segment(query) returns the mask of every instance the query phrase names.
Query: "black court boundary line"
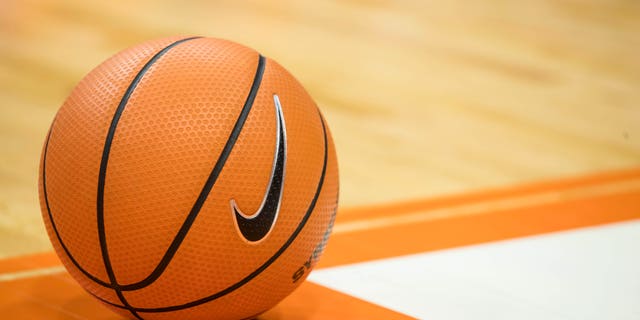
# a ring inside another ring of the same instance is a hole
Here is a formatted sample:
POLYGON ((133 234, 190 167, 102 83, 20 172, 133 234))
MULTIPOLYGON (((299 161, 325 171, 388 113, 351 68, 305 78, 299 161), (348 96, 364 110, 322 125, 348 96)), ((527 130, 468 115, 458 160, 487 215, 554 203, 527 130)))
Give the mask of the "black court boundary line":
MULTIPOLYGON (((253 279, 277 260, 295 240, 306 224, 315 208, 318 199, 322 190, 324 183, 328 158, 328 141, 326 127, 323 117, 320 114, 320 120, 322 125, 324 140, 324 158, 323 165, 317 188, 313 198, 311 201, 307 210, 297 227, 288 239, 276 253, 257 269, 241 280, 223 290, 209 296, 184 304, 166 307, 152 308, 145 308, 133 307, 132 309, 137 312, 148 313, 155 313, 176 311, 200 305, 211 301, 226 295, 239 288, 253 279)), ((92 294, 96 298, 101 301, 116 308, 129 309, 128 307, 116 304, 92 294)))

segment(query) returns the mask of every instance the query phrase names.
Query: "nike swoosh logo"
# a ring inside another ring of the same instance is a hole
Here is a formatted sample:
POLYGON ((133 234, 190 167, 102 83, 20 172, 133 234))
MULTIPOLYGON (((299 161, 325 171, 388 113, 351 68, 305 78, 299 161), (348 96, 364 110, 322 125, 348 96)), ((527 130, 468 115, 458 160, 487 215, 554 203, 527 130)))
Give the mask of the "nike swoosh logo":
POLYGON ((239 230, 242 236, 249 242, 257 242, 265 238, 273 228, 278 216, 283 190, 286 156, 286 132, 284 119, 281 106, 278 95, 274 94, 273 98, 276 112, 276 131, 277 129, 274 157, 269 183, 261 204, 257 211, 251 214, 246 214, 241 211, 234 199, 229 200, 239 230))

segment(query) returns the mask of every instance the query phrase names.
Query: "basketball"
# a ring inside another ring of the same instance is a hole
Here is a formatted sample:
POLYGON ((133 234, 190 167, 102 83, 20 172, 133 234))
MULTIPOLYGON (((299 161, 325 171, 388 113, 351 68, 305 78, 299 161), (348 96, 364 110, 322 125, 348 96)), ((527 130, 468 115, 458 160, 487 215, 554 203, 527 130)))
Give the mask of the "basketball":
POLYGON ((118 53, 95 68, 78 83, 56 114, 45 141, 40 161, 39 182, 40 205, 48 234, 58 256, 70 274, 86 291, 115 312, 132 319, 240 319, 254 317, 276 305, 303 282, 322 254, 333 226, 338 198, 338 173, 335 149, 327 124, 312 98, 292 75, 276 62, 247 47, 225 40, 200 37, 174 37, 145 42, 118 53))

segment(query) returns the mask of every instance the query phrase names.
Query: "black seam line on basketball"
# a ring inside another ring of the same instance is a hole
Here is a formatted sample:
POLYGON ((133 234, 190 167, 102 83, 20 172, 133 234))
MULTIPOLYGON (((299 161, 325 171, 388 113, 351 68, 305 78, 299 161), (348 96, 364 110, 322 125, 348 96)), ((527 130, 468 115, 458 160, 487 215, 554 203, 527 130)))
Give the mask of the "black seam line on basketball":
POLYGON ((259 55, 257 70, 249 93, 242 110, 222 151, 207 180, 188 215, 159 263, 149 276, 138 282, 127 284, 115 284, 114 288, 123 291, 131 291, 140 289, 149 285, 159 278, 167 267, 183 241, 198 215, 224 166, 237 140, 255 100, 263 76, 265 65, 265 60, 263 56, 259 55))
POLYGON ((291 235, 278 251, 263 264, 247 276, 238 282, 212 295, 184 304, 166 307, 152 308, 145 308, 133 307, 134 311, 148 313, 154 313, 174 311, 185 309, 206 303, 226 295, 243 286, 261 273, 280 257, 298 236, 306 224, 315 208, 318 199, 322 190, 324 183, 328 158, 328 141, 325 123, 319 112, 324 138, 324 157, 321 174, 319 180, 317 188, 313 197, 305 214, 296 228, 291 235))
MULTIPOLYGON (((96 283, 102 286, 114 289, 115 288, 120 288, 124 291, 134 290, 136 289, 130 289, 127 287, 133 284, 121 286, 120 285, 114 286, 98 278, 87 271, 77 262, 66 246, 62 240, 52 216, 48 201, 46 190, 43 182, 43 189, 47 208, 51 223, 57 238, 62 247, 72 262, 83 274, 96 283)), ((46 151, 48 146, 49 136, 47 138, 45 149, 45 159, 46 157, 46 151)), ((200 38, 201 37, 193 37, 191 38, 180 40, 183 41, 200 38)), ((44 165, 43 168, 43 181, 45 181, 44 176, 44 165)))
MULTIPOLYGON (((76 268, 89 279, 98 284, 105 287, 112 288, 111 284, 100 279, 87 271, 80 264, 73 256, 68 248, 65 244, 60 235, 51 210, 50 207, 46 186, 46 157, 48 149, 48 146, 52 130, 55 123, 55 118, 54 118, 45 142, 45 145, 43 157, 43 169, 42 173, 43 183, 43 194, 47 211, 52 228, 60 245, 76 268)), ((194 38, 184 39, 185 40, 194 39, 200 37, 192 37, 194 38)))
MULTIPOLYGON (((52 125, 46 139, 43 155, 42 166, 42 177, 43 195, 48 216, 53 230, 60 245, 70 260, 81 273, 91 280, 103 286, 108 286, 109 288, 110 284, 101 280, 90 273, 80 266, 79 262, 74 258, 70 251, 64 243, 60 235, 54 220, 52 212, 50 207, 46 185, 46 161, 48 149, 49 142, 53 128, 53 123, 52 125)), ((53 122, 55 123, 55 118, 53 122)))
POLYGON ((109 256, 106 240, 106 236, 104 220, 104 194, 107 166, 112 143, 114 138, 116 129, 121 116, 124 111, 130 97, 143 77, 153 64, 172 48, 184 42, 195 39, 200 37, 192 37, 175 41, 155 54, 141 69, 130 84, 124 94, 117 108, 111 121, 103 149, 98 178, 96 206, 97 214, 96 212, 99 241, 105 269, 110 281, 111 286, 115 291, 118 297, 127 309, 138 319, 142 319, 129 304, 119 288, 114 273, 109 256))
POLYGON ((98 296, 95 294, 87 290, 85 290, 85 291, 96 299, 99 300, 104 303, 117 308, 122 309, 128 309, 128 308, 122 305, 114 303, 98 296))
MULTIPOLYGON (((328 141, 325 123, 323 118, 320 114, 320 119, 322 126, 324 138, 324 159, 321 174, 316 191, 303 218, 287 241, 283 245, 273 256, 257 269, 240 281, 219 292, 201 299, 180 305, 156 308, 146 308, 132 307, 136 312, 152 313, 167 312, 180 310, 196 306, 214 300, 232 292, 253 279, 271 265, 294 241, 305 226, 315 207, 324 183, 328 158, 328 141)), ((112 306, 123 309, 129 309, 129 308, 106 300, 94 295, 98 299, 112 306)))

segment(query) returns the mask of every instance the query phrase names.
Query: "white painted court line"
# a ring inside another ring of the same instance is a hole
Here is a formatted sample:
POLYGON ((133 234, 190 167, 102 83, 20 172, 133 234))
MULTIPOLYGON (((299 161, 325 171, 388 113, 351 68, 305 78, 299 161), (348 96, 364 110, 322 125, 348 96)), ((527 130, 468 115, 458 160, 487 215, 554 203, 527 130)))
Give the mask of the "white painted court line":
POLYGON ((308 277, 311 281, 408 315, 422 319, 485 319, 489 320, 504 319, 623 319, 636 320, 640 318, 640 220, 575 230, 454 249, 316 270, 308 277))
POLYGON ((62 273, 66 271, 63 266, 54 266, 56 267, 43 268, 17 272, 0 274, 0 282, 5 282, 18 280, 22 279, 38 277, 62 273))

